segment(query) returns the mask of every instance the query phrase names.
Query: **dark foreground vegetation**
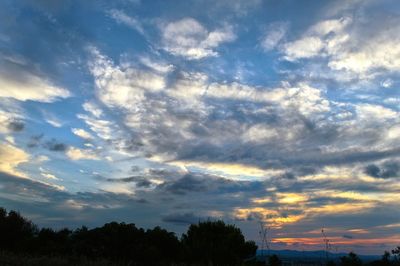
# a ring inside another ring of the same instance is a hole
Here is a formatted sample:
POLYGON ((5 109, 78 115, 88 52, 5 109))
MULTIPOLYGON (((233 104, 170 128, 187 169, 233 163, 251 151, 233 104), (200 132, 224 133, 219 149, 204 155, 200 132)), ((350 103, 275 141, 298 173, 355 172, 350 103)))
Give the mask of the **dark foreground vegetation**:
MULTIPOLYGON (((360 266, 364 265, 375 266, 400 266, 400 246, 399 246, 390 253, 387 251, 383 254, 380 260, 377 260, 370 262, 364 264, 363 262, 355 253, 351 252, 346 256, 340 258, 340 264, 338 265, 349 266, 360 266)), ((335 265, 334 261, 327 265, 335 265)))
POLYGON ((188 230, 179 240, 174 233, 158 227, 146 230, 138 228, 133 224, 112 222, 93 229, 82 227, 74 230, 64 229, 56 231, 49 228, 39 228, 30 221, 23 217, 18 212, 12 211, 8 212, 0 207, 0 265, 110 265, 243 265, 252 265, 251 258, 255 257, 257 247, 253 241, 245 241, 240 229, 232 225, 228 225, 221 221, 207 221, 191 225, 188 230))
POLYGON ((351 253, 338 259, 330 260, 318 260, 303 262, 274 255, 261 259, 256 260, 256 253, 257 247, 253 241, 245 241, 240 229, 232 225, 228 225, 221 221, 206 221, 191 225, 188 230, 179 240, 174 233, 158 227, 146 230, 138 228, 133 224, 112 222, 96 228, 90 229, 83 227, 73 230, 67 229, 55 230, 48 228, 40 228, 13 210, 9 212, 0 207, 0 265, 34 265, 41 266, 52 265, 56 266, 63 265, 130 265, 134 266, 149 265, 205 265, 209 266, 240 265, 265 265, 265 261, 269 266, 294 265, 316 265, 359 266, 363 265, 376 266, 400 266, 400 246, 390 252, 385 252, 381 259, 364 263, 355 253, 351 253))
POLYGON ((265 260, 269 266, 282 266, 286 265, 295 266, 364 266, 400 266, 400 247, 398 247, 390 253, 386 251, 383 256, 379 259, 372 260, 370 259, 364 261, 355 253, 351 252, 347 255, 343 256, 338 256, 334 258, 327 259, 311 257, 307 258, 303 257, 302 258, 298 258, 290 256, 283 256, 279 257, 276 255, 266 256, 265 260))

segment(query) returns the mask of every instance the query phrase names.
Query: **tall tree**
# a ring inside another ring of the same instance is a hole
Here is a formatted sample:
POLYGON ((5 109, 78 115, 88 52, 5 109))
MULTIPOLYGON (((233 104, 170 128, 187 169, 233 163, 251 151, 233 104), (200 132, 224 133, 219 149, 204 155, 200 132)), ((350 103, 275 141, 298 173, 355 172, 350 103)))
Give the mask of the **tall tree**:
POLYGON ((253 257, 255 254, 257 247, 253 241, 245 241, 244 237, 240 229, 232 225, 227 225, 222 221, 208 221, 190 225, 186 234, 183 235, 182 242, 186 251, 186 260, 196 263, 201 263, 204 265, 240 265, 246 258, 253 257))

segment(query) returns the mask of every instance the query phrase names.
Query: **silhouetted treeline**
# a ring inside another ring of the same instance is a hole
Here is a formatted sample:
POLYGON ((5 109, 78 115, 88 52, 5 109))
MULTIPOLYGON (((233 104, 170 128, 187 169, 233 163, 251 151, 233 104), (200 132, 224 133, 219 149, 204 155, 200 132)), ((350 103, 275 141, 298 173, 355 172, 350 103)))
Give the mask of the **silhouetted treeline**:
POLYGON ((343 266, 360 266, 364 265, 371 266, 400 266, 400 246, 390 252, 386 251, 385 251, 380 260, 376 260, 371 262, 365 263, 358 257, 358 255, 353 252, 351 252, 346 256, 341 257, 338 263, 336 263, 333 261, 329 261, 326 266, 336 266, 334 265, 343 266))
MULTIPOLYGON (((239 228, 232 225, 228 225, 221 221, 206 221, 191 225, 186 233, 179 240, 174 233, 158 227, 146 230, 138 228, 133 224, 112 222, 93 229, 83 227, 73 230, 68 229, 56 230, 45 228, 40 229, 33 223, 14 211, 7 212, 4 208, 0 208, 0 265, 28 265, 27 262, 21 262, 20 256, 59 258, 65 258, 69 260, 65 265, 97 265, 97 264, 89 261, 96 261, 103 265, 242 265, 255 255, 257 247, 253 241, 245 241, 244 237, 239 228), (15 256, 14 262, 4 260, 5 256, 15 256)), ((54 261, 48 264, 55 265, 63 265, 54 261)), ((45 265, 43 262, 34 265, 45 265)))
POLYGON ((296 265, 300 265, 337 266, 393 266, 400 266, 400 246, 391 252, 385 251, 384 255, 379 260, 363 262, 358 255, 351 251, 348 255, 328 260, 322 259, 317 259, 291 258, 281 259, 275 254, 266 257, 267 265, 270 266, 296 265))

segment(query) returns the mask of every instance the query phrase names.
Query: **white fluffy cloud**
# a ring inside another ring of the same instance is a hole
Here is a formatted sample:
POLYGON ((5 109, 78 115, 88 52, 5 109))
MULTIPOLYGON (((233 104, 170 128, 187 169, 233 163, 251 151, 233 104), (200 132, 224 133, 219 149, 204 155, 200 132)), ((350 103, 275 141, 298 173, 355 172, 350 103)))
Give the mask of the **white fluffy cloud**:
POLYGON ((92 151, 93 150, 85 149, 80 149, 75 147, 71 147, 67 150, 66 155, 72 160, 100 160, 100 159, 97 154, 92 151))
POLYGON ((114 124, 113 123, 107 120, 101 119, 97 119, 86 115, 80 114, 78 114, 77 117, 85 122, 93 132, 95 132, 98 137, 105 140, 109 140, 112 139, 113 135, 112 136, 114 124))
POLYGON ((320 38, 311 36, 309 37, 305 37, 296 41, 289 43, 286 44, 284 49, 285 49, 286 58, 290 60, 313 57, 319 55, 319 54, 324 46, 323 43, 320 38))
POLYGON ((83 129, 76 128, 72 128, 71 130, 75 135, 80 137, 84 139, 93 139, 93 137, 90 133, 83 129))
POLYGON ((143 100, 146 92, 153 92, 162 90, 165 86, 165 80, 163 76, 153 72, 130 67, 115 66, 111 60, 100 54, 94 47, 91 51, 95 59, 90 63, 90 69, 96 80, 96 83, 98 98, 105 104, 112 107, 122 107, 127 109, 134 108, 135 104, 143 100))
POLYGON ((312 113, 320 113, 329 111, 329 102, 322 94, 321 90, 312 87, 304 83, 300 83, 295 86, 291 86, 287 84, 282 88, 269 89, 263 88, 256 88, 237 83, 227 84, 222 84, 212 83, 208 88, 206 95, 210 97, 232 99, 249 100, 255 102, 275 103, 282 108, 285 109, 295 108, 305 115, 308 115, 312 113))
POLYGON ((9 70, 5 70, 0 66, 0 97, 12 98, 21 101, 29 101, 27 100, 42 102, 53 102, 59 99, 70 97, 71 95, 69 91, 63 88, 56 86, 46 79, 33 74, 19 68, 16 73, 9 73, 9 70))
POLYGON ((400 29, 398 26, 395 30, 386 31, 380 36, 376 36, 376 38, 371 38, 368 43, 354 50, 350 50, 336 56, 329 64, 330 68, 341 70, 346 70, 361 74, 365 73, 371 70, 382 68, 391 71, 400 72, 400 38, 397 33, 400 29))
POLYGON ((301 38, 285 44, 282 49, 285 54, 285 59, 292 61, 304 58, 311 58, 317 56, 324 56, 337 53, 339 48, 344 42, 348 40, 348 35, 345 31, 345 28, 353 21, 349 18, 345 17, 345 18, 326 20, 321 21, 312 26, 303 34, 301 38))
POLYGON ((373 77, 386 71, 400 72, 400 38, 398 33, 400 30, 398 19, 387 19, 383 18, 382 26, 370 25, 373 21, 364 20, 359 17, 341 17, 343 18, 324 20, 320 21, 308 28, 300 38, 294 40, 283 44, 281 50, 284 54, 284 58, 290 61, 295 61, 299 59, 309 59, 317 57, 328 59, 327 65, 330 69, 338 71, 343 71, 363 77, 373 77))
POLYGON ((196 20, 192 18, 185 18, 178 21, 168 23, 162 30, 162 40, 164 45, 164 49, 175 55, 183 56, 189 59, 200 59, 206 57, 219 55, 216 49, 220 44, 227 42, 231 42, 236 39, 236 37, 231 26, 226 26, 222 28, 211 31, 208 30, 196 20))
POLYGON ((372 122, 373 123, 377 121, 381 121, 385 120, 398 118, 398 112, 395 111, 391 109, 383 107, 384 106, 373 104, 359 104, 357 105, 356 106, 356 111, 359 118, 363 120, 372 122))
POLYGON ((90 113, 97 118, 101 117, 103 113, 103 112, 95 103, 91 102, 85 102, 82 106, 84 110, 90 113))
POLYGON ((30 157, 28 153, 27 153, 23 150, 9 143, 0 143, 0 157, 2 158, 0 162, 0 171, 14 175, 24 177, 26 177, 26 175, 18 170, 17 168, 19 164, 23 163, 28 162, 28 161, 30 157))
POLYGON ((204 73, 192 72, 182 72, 180 76, 173 85, 167 92, 170 96, 180 100, 189 104, 197 104, 201 97, 205 94, 208 87, 208 77, 204 73))

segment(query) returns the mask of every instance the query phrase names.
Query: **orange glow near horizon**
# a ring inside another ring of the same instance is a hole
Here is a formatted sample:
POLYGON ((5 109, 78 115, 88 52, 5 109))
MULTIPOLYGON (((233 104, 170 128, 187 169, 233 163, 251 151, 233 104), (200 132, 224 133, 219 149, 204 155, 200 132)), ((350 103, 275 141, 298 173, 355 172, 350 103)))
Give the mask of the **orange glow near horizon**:
MULTIPOLYGON (((360 245, 361 246, 378 245, 382 244, 391 245, 396 246, 394 245, 399 245, 400 234, 399 234, 384 238, 355 238, 333 237, 327 237, 333 245, 344 246, 360 245)), ((323 243, 322 237, 284 237, 280 238, 275 238, 270 241, 273 243, 283 243, 287 245, 293 245, 301 243, 302 245, 306 245, 311 246, 324 244, 323 243)))

